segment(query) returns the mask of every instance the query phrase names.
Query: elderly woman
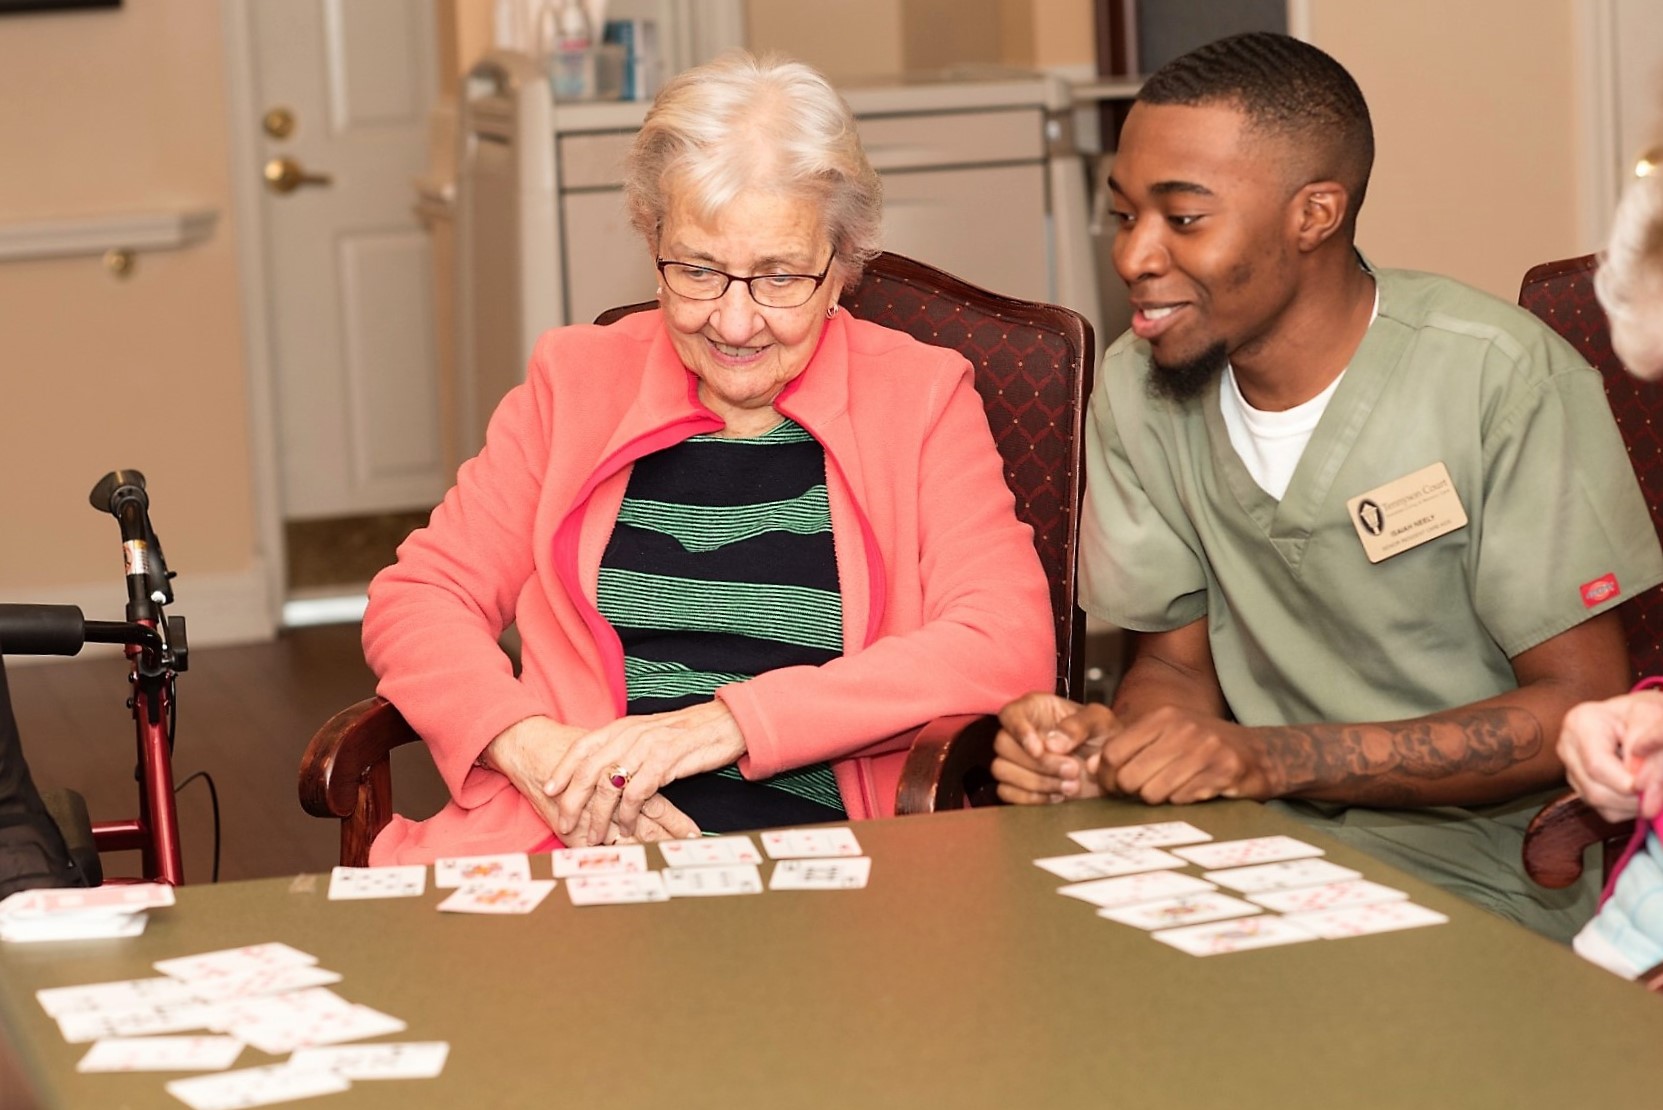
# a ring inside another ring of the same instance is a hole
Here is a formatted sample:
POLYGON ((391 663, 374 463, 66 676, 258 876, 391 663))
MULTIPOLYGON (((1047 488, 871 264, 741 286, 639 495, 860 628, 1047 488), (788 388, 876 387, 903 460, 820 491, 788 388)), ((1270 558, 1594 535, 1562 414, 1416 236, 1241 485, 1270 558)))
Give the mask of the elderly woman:
MULTIPOLYGON (((1566 715, 1557 746, 1571 783, 1586 801, 1611 821, 1640 818, 1635 840, 1607 884, 1607 895, 1597 916, 1575 937, 1574 948, 1588 959, 1630 979, 1663 964, 1663 688, 1663 676, 1646 677, 1631 694, 1577 706, 1566 715)), ((1615 214, 1610 240, 1595 278, 1596 294, 1608 317, 1613 350, 1632 373, 1647 381, 1663 377, 1663 172, 1658 169, 1629 183, 1615 214)))
POLYGON ((680 75, 661 91, 628 157, 626 201, 659 275, 658 308, 608 326, 553 330, 538 342, 525 383, 506 396, 491 421, 484 450, 460 469, 457 485, 372 585, 363 638, 379 687, 426 740, 452 797, 429 821, 394 820, 373 844, 372 864, 883 815, 893 812, 904 731, 942 713, 990 712, 1025 689, 1050 684, 1054 653, 1046 585, 1026 527, 1018 522, 968 364, 958 355, 849 317, 837 300, 879 248, 880 185, 862 151, 848 107, 821 76, 801 64, 735 55, 680 75), (511 621, 520 631, 524 666, 517 678, 496 640, 511 621))

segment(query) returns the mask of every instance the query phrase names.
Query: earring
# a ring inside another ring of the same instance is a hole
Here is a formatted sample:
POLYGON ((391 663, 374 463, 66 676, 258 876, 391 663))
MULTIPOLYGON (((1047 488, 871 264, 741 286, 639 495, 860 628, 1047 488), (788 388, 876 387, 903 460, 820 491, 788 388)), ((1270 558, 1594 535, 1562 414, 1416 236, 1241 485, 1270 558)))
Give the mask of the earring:
POLYGON ((838 311, 840 306, 836 303, 834 303, 826 310, 826 317, 830 319, 835 316, 838 311))
POLYGON ((655 296, 662 297, 664 293, 664 289, 661 283, 656 288, 655 292, 655 296))

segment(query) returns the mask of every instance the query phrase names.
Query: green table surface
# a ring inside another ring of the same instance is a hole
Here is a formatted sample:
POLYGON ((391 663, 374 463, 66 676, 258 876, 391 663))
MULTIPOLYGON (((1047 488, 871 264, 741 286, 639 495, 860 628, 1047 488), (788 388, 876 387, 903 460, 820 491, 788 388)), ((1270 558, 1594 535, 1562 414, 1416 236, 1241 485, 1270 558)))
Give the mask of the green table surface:
MULTIPOLYGON (((531 915, 498 917, 435 913, 442 891, 392 901, 328 902, 326 876, 183 888, 138 939, 0 946, 0 1022, 43 1104, 70 1107, 180 1107, 162 1086, 173 1074, 77 1075, 74 1065, 88 1046, 66 1044, 33 996, 39 988, 146 976, 157 959, 273 940, 296 946, 345 976, 337 992, 408 1021, 408 1032, 380 1040, 448 1040, 452 1050, 443 1076, 430 1080, 366 1081, 303 1105, 663 1107, 1584 1107, 1646 1104, 1663 1081, 1663 1002, 1547 941, 1252 803, 1219 802, 1173 810, 1108 801, 1026 809, 998 808, 854 825, 874 868, 864 891, 794 892, 578 909, 559 888, 531 915), (1325 847, 1330 858, 1450 916, 1448 925, 1198 959, 1156 942, 1142 931, 1098 918, 1092 905, 1054 893, 1061 882, 1032 860, 1077 851, 1068 830, 1182 818, 1223 839, 1285 832, 1325 847)), ((250 1047, 237 1067, 274 1062, 250 1047)))

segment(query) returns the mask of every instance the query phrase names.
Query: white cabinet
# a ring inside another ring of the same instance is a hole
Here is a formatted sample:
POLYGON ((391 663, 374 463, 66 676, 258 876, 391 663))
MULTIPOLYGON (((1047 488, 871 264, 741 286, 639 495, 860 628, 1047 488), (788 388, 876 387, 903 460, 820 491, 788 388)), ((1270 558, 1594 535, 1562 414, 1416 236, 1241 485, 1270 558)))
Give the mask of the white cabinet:
MULTIPOLYGON (((621 163, 647 106, 640 104, 551 104, 535 69, 522 59, 499 54, 477 66, 464 91, 458 203, 458 364, 461 449, 470 454, 482 441, 484 424, 501 393, 521 377, 535 337, 548 327, 591 320, 606 308, 652 298, 657 280, 650 253, 624 216, 621 163)), ((1067 139, 1068 91, 1056 80, 1034 75, 997 74, 976 79, 845 89, 869 156, 885 183, 885 248, 921 259, 997 292, 1069 305, 1096 320, 1098 299, 1087 228, 1085 172, 1067 139)))

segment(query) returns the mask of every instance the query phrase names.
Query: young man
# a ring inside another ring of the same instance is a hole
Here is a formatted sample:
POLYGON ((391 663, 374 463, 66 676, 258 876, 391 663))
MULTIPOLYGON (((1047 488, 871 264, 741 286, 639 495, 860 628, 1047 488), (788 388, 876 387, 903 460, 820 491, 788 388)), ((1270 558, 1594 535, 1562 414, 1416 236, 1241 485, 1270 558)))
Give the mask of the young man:
POLYGON ((1119 230, 1113 254, 1134 306, 1132 330, 1108 351, 1092 404, 1080 600, 1087 611, 1142 635, 1112 708, 1033 694, 1005 708, 994 771, 1007 802, 1041 802, 1108 791, 1162 804, 1230 797, 1277 800, 1344 839, 1539 930, 1566 938, 1591 911, 1591 892, 1538 891, 1520 872, 1521 828, 1563 771, 1554 751, 1560 718, 1576 702, 1622 691, 1629 669, 1614 605, 1663 579, 1663 558, 1594 370, 1526 313, 1445 278, 1372 268, 1352 245, 1374 151, 1367 106, 1353 79, 1327 54, 1287 36, 1251 34, 1218 41, 1172 62, 1148 80, 1126 121, 1110 184, 1119 230))

